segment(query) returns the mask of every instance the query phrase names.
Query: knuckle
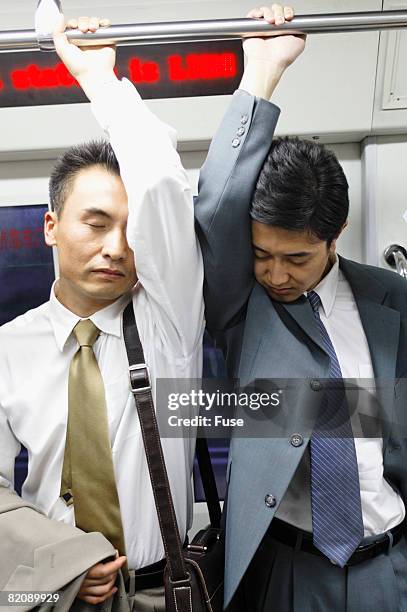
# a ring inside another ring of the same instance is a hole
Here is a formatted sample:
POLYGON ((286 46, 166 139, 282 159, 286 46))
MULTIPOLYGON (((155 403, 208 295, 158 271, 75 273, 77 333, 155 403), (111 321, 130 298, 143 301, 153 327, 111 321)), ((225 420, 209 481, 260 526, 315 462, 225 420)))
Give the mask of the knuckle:
POLYGON ((104 584, 106 585, 102 585, 99 587, 97 587, 97 592, 94 594, 100 597, 102 597, 106 595, 109 591, 110 589, 108 584, 104 584))
POLYGON ((103 596, 108 592, 107 585, 99 585, 97 586, 92 586, 90 590, 89 588, 88 594, 93 597, 99 597, 103 596))
POLYGON ((111 575, 111 574, 109 575, 103 579, 103 585, 108 585, 115 582, 116 578, 116 575, 111 575))
POLYGON ((105 577, 104 571, 99 569, 99 570, 94 571, 91 576, 93 578, 99 580, 105 577))

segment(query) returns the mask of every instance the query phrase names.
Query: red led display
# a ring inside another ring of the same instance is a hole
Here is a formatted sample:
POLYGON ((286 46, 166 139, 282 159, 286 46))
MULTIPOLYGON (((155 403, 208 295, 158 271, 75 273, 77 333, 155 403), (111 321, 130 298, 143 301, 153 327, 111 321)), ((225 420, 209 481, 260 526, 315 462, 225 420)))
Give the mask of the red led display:
MULTIPOLYGON (((238 87, 243 70, 243 61, 240 41, 231 41, 218 41, 153 45, 129 47, 119 47, 116 72, 121 77, 126 77, 136 84, 143 98, 154 98, 230 94, 238 87)), ((86 100, 77 83, 56 55, 37 52, 0 54, 0 107, 25 106, 79 102, 86 100)))
POLYGON ((200 54, 188 54, 185 58, 178 54, 167 57, 169 74, 171 81, 187 81, 200 80, 223 79, 230 79, 236 76, 237 70, 236 54, 230 53, 215 54, 213 53, 204 53, 200 54))
POLYGON ((39 248, 44 244, 43 231, 43 227, 39 227, 37 228, 32 228, 22 229, 12 228, 0 230, 0 251, 5 251, 16 250, 27 248, 39 248))
POLYGON ((78 86, 77 82, 62 63, 58 63, 55 67, 40 67, 35 64, 31 64, 25 68, 11 71, 10 76, 12 85, 16 90, 41 89, 52 87, 67 87, 78 86))
POLYGON ((132 58, 129 63, 129 74, 130 78, 133 82, 138 84, 143 83, 155 83, 160 81, 161 77, 160 67, 158 63, 149 61, 144 62, 137 58, 132 58))

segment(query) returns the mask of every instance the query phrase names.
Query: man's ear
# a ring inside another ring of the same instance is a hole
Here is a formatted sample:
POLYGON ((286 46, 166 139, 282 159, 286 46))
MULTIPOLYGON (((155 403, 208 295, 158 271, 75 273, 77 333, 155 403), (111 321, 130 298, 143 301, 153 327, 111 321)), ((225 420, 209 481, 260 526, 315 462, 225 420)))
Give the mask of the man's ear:
POLYGON ((346 221, 341 228, 339 233, 335 239, 333 239, 330 245, 329 249, 331 253, 335 253, 336 249, 336 244, 337 240, 348 225, 348 220, 346 220, 346 221))
POLYGON ((341 234, 348 225, 348 220, 346 220, 342 227, 339 235, 341 234))
POLYGON ((56 213, 52 211, 45 212, 44 221, 44 233, 45 241, 48 246, 57 246, 57 238, 58 218, 56 213))

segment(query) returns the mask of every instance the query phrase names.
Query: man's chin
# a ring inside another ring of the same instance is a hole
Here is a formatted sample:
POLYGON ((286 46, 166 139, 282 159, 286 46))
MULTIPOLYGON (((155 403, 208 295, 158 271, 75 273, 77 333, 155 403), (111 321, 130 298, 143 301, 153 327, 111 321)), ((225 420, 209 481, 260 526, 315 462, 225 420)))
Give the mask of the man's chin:
POLYGON ((126 293, 128 293, 131 289, 127 283, 116 283, 114 284, 109 282, 107 283, 93 283, 89 284, 85 287, 85 291, 90 298, 101 301, 112 302, 119 298, 126 293))
POLYGON ((294 302, 299 298, 301 294, 294 290, 289 290, 284 292, 280 292, 267 288, 267 292, 270 297, 275 301, 286 303, 294 302))

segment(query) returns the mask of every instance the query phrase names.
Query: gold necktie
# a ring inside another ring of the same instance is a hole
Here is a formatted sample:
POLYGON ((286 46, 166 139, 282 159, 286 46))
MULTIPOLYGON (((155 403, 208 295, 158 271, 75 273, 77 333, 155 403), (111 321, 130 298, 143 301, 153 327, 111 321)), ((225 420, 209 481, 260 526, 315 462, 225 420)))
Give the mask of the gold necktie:
POLYGON ((100 531, 121 554, 125 556, 125 548, 119 501, 116 486, 110 442, 103 380, 93 350, 93 345, 99 334, 99 330, 90 319, 79 321, 73 330, 80 346, 72 360, 69 373, 68 400, 68 415, 67 434, 61 485, 61 495, 68 504, 74 503, 75 524, 86 532, 100 531))

